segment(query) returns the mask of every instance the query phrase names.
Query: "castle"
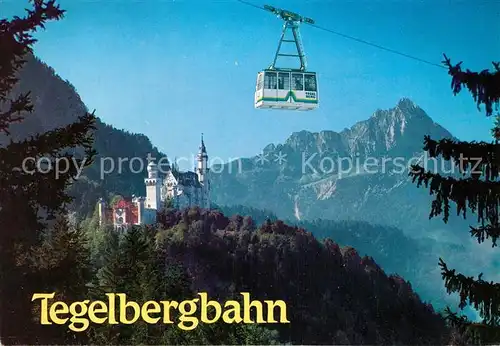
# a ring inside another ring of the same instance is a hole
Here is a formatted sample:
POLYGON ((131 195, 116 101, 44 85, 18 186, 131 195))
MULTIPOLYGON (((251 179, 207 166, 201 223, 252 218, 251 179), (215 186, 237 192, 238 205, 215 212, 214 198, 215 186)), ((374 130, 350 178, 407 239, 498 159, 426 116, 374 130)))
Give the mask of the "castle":
POLYGON ((202 135, 200 148, 196 158, 195 172, 181 172, 174 166, 168 166, 164 180, 160 177, 157 164, 152 161, 147 165, 147 178, 145 178, 146 197, 137 197, 123 198, 114 205, 109 207, 101 197, 98 202, 99 220, 100 224, 108 223, 113 225, 115 229, 126 229, 133 225, 152 224, 156 222, 157 212, 169 206, 179 209, 194 206, 210 210, 210 184, 207 152, 202 135))

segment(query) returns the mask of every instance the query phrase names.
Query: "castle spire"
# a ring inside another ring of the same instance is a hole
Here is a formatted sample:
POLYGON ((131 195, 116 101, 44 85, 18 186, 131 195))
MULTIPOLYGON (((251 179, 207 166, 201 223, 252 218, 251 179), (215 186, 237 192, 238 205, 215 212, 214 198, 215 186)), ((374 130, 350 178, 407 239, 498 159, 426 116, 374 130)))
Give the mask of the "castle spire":
POLYGON ((208 156, 206 150, 206 149, 203 138, 203 132, 201 138, 201 143, 199 152, 197 156, 197 170, 196 170, 200 182, 203 182, 206 174, 208 170, 208 156))
POLYGON ((196 171, 199 184, 200 182, 201 187, 200 202, 200 206, 205 209, 210 209, 210 183, 208 175, 209 170, 208 165, 208 157, 203 137, 203 133, 201 133, 201 141, 200 150, 197 156, 197 167, 196 171))
POLYGON ((203 133, 201 133, 201 140, 200 153, 206 154, 206 149, 203 138, 203 133))

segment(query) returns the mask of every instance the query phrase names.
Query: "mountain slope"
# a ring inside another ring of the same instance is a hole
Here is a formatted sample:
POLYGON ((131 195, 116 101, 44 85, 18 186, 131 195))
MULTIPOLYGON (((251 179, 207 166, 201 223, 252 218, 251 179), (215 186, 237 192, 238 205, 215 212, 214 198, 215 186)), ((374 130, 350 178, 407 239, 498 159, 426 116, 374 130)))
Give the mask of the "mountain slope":
POLYGON ((216 167, 216 171, 222 173, 211 175, 215 201, 219 204, 240 204, 273 211, 281 218, 309 219, 322 218, 338 220, 351 219, 385 224, 421 234, 426 227, 442 225, 439 220, 428 221, 430 199, 426 191, 417 189, 408 178, 408 167, 419 158, 425 159, 422 149, 424 136, 429 135, 435 139, 453 137, 448 131, 434 122, 423 110, 408 99, 402 99, 394 108, 387 110, 378 110, 369 118, 339 133, 332 131, 313 133, 306 131, 294 133, 282 144, 272 144, 264 148, 265 161, 258 156, 227 164, 223 167, 216 167), (408 219, 416 221, 409 224, 408 219), (285 158, 279 163, 280 156, 285 158))
MULTIPOLYGON (((99 197, 106 197, 111 193, 117 193, 125 195, 144 195, 144 179, 146 175, 146 158, 149 153, 158 160, 165 155, 152 145, 149 139, 144 134, 135 134, 114 128, 98 119, 96 125, 94 147, 98 153, 94 164, 84 171, 83 175, 72 185, 70 193, 76 198, 72 208, 87 216, 94 208, 96 202, 99 197), (139 164, 129 166, 130 159, 137 157, 144 161, 144 167, 142 171, 138 172, 139 164), (119 166, 119 158, 129 159, 119 166)), ((5 145, 11 140, 16 141, 72 123, 79 116, 86 112, 87 108, 73 86, 56 75, 54 70, 33 56, 28 56, 27 62, 19 72, 19 82, 14 90, 14 94, 31 91, 31 99, 34 106, 34 112, 26 116, 24 121, 11 127, 11 137, 9 138, 4 134, 0 134, 0 145, 5 145)))

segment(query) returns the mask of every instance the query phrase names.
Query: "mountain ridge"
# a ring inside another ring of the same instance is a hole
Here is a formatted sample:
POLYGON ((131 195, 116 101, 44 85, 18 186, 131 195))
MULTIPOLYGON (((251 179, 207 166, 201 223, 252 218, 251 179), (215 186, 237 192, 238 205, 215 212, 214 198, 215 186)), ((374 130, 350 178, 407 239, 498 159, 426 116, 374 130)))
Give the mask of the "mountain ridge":
MULTIPOLYGON (((350 127, 338 132, 331 130, 323 130, 315 132, 304 130, 294 132, 281 144, 271 143, 264 147, 264 152, 268 152, 284 145, 289 145, 294 148, 303 141, 308 140, 313 140, 317 142, 324 143, 329 136, 330 141, 334 141, 344 144, 342 145, 351 144, 348 140, 356 139, 356 135, 368 133, 368 135, 378 135, 381 133, 374 132, 374 122, 378 122, 378 127, 386 127, 388 138, 392 140, 396 136, 404 134, 406 128, 411 125, 411 121, 418 121, 423 123, 432 132, 439 132, 442 137, 455 138, 452 134, 441 125, 437 123, 420 107, 414 103, 411 99, 405 97, 400 99, 394 107, 387 109, 377 109, 369 118, 357 122, 350 127)), ((324 148, 318 146, 320 153, 324 148)), ((347 146, 351 155, 353 150, 347 146)), ((390 150, 387 146, 385 149, 390 150)))
MULTIPOLYGON (((351 128, 338 132, 327 130, 316 132, 305 131, 293 132, 283 143, 266 145, 262 154, 216 167, 221 173, 214 176, 214 191, 216 203, 228 204, 226 189, 230 189, 233 182, 236 192, 240 183, 252 185, 248 190, 253 191, 270 188, 276 190, 278 184, 288 191, 279 191, 273 195, 280 195, 286 203, 266 203, 260 194, 254 198, 250 195, 234 202, 262 209, 270 209, 281 217, 288 218, 297 214, 297 204, 301 197, 296 195, 300 190, 316 185, 316 200, 326 200, 332 197, 334 191, 338 191, 338 184, 344 184, 338 175, 343 173, 343 178, 359 179, 362 175, 368 180, 374 181, 382 175, 391 181, 391 185, 386 182, 384 190, 395 189, 404 185, 408 186, 409 177, 401 171, 395 173, 398 164, 407 163, 404 168, 408 169, 410 160, 423 157, 423 137, 428 134, 433 138, 454 138, 450 132, 436 122, 421 108, 408 98, 402 98, 394 107, 384 110, 377 110, 367 119, 354 124, 351 128), (384 166, 378 167, 389 171, 377 172, 371 175, 364 166, 366 161, 372 160, 383 161, 384 166), (281 165, 275 161, 280 155, 287 157, 281 165), (256 162, 264 156, 260 163, 256 162), (235 167, 238 163, 242 167, 235 167), (325 170, 327 164, 331 165, 325 170), (397 165, 396 158, 400 161, 397 165)), ((323 217, 318 212, 301 212, 305 218, 323 217)), ((415 187, 415 194, 420 194, 415 187)))

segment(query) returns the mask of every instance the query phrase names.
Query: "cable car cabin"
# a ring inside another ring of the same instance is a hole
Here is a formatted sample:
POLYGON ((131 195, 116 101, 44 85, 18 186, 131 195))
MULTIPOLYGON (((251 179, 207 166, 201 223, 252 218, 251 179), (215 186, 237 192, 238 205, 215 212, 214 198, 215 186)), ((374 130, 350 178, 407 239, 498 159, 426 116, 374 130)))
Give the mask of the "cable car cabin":
POLYGON ((271 109, 294 110, 306 111, 318 108, 319 99, 316 72, 286 71, 275 69, 277 70, 265 70, 258 73, 255 95, 255 108, 260 109, 271 109))

